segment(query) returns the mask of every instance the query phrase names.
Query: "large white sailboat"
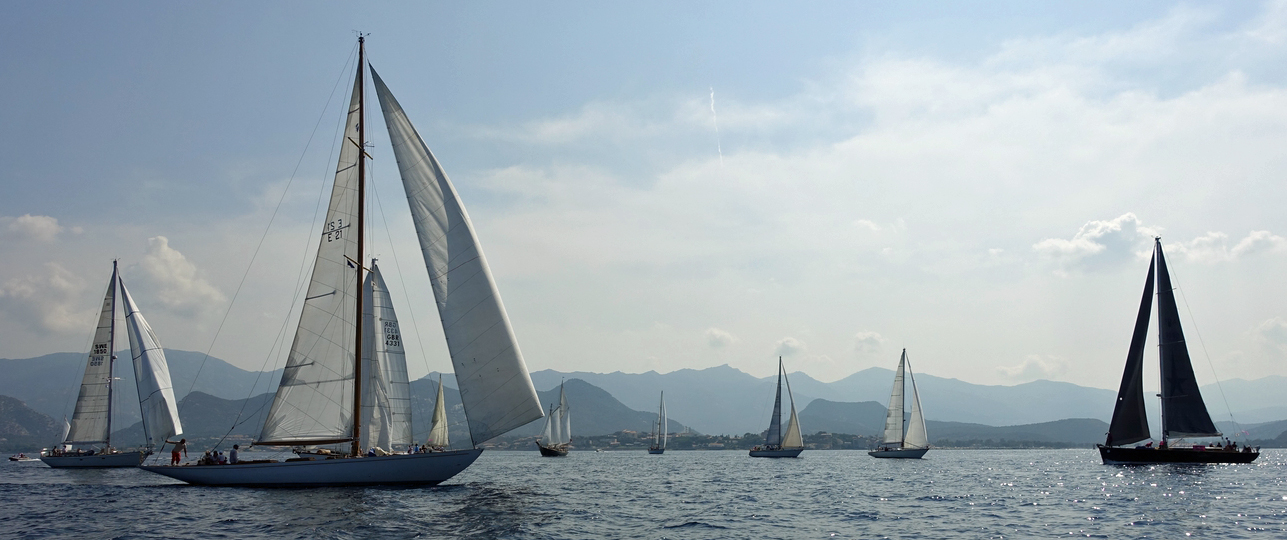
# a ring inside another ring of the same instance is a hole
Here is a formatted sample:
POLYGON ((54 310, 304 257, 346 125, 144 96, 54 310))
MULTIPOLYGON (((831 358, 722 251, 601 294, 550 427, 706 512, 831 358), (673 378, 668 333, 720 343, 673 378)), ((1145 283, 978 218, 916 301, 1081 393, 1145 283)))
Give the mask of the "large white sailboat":
POLYGON ((654 440, 649 449, 649 454, 663 454, 665 450, 667 442, 667 427, 668 423, 663 391, 661 394, 659 408, 658 419, 654 427, 654 440))
POLYGON ((315 264, 295 336, 275 399, 255 444, 262 446, 297 446, 349 443, 351 449, 343 456, 303 456, 282 461, 270 460, 201 466, 144 466, 145 470, 200 485, 287 486, 352 485, 433 485, 447 480, 473 463, 483 451, 477 445, 543 416, 536 393, 473 226, 452 184, 376 71, 365 64, 364 37, 359 37, 358 62, 329 209, 321 230, 315 264), (360 356, 370 340, 390 340, 383 324, 374 333, 363 327, 365 296, 363 259, 365 188, 365 71, 371 72, 431 283, 474 446, 468 449, 366 456, 362 444, 379 445, 383 436, 367 430, 367 441, 362 441, 364 416, 380 420, 392 446, 403 431, 393 402, 401 399, 395 385, 387 386, 389 409, 379 404, 380 397, 364 395, 372 375, 360 356), (363 403, 375 398, 375 408, 364 411, 363 403))
POLYGON ((570 411, 563 384, 561 384, 559 402, 557 406, 552 406, 543 428, 541 437, 537 442, 538 448, 542 456, 549 457, 559 457, 567 455, 571 441, 570 418, 570 411))
POLYGON ((929 447, 926 427, 913 374, 904 348, 895 377, 888 409, 882 446, 869 452, 871 456, 879 458, 922 458, 928 451, 929 447), (905 397, 905 379, 911 381, 912 394, 910 419, 904 425, 905 397))
POLYGON ((103 303, 73 416, 60 444, 44 453, 40 459, 53 468, 90 468, 135 467, 161 443, 182 433, 167 363, 162 349, 150 326, 139 311, 118 273, 117 263, 113 261, 113 271, 103 303), (119 451, 112 446, 111 434, 114 381, 114 348, 116 292, 119 287, 122 298, 142 416, 145 445, 141 450, 119 451))
POLYGON ((804 448, 802 436, 788 380, 780 356, 776 398, 770 424, 764 445, 754 447, 748 454, 752 457, 769 457, 773 458, 788 457, 798 457, 804 448), (788 420, 784 428, 782 424, 782 390, 784 381, 786 383, 789 411, 788 420))

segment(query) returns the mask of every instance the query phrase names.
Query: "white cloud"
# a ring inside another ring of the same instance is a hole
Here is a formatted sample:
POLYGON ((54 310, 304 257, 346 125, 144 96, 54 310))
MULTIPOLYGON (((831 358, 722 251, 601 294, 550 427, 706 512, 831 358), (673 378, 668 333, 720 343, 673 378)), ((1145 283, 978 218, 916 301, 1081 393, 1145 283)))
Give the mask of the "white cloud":
POLYGON ((1062 359, 1054 356, 1026 355, 1018 364, 1011 366, 997 366, 997 371, 1004 376, 1014 382, 1027 382, 1040 379, 1057 379, 1068 371, 1067 363, 1062 359))
POLYGON ((710 347, 715 348, 722 348, 737 342, 738 338, 730 332, 717 328, 711 327, 706 330, 704 334, 710 347))
POLYGON ((1033 249, 1043 256, 1056 262, 1059 266, 1059 271, 1075 268, 1089 269, 1113 265, 1128 260, 1145 242, 1151 236, 1151 232, 1143 227, 1139 219, 1131 212, 1110 220, 1103 221, 1097 220, 1091 221, 1082 226, 1071 240, 1052 238, 1045 239, 1033 245, 1033 249))
POLYGON ((886 340, 879 333, 871 331, 860 331, 854 337, 854 350, 861 356, 873 354, 880 352, 886 340))
POLYGON ((1264 346, 1280 354, 1287 354, 1287 321, 1280 317, 1275 317, 1264 321, 1252 329, 1251 333, 1255 341, 1264 346))
POLYGON ((82 331, 87 333, 91 331, 93 322, 92 307, 85 306, 81 301, 86 288, 84 281, 58 264, 51 262, 44 265, 42 273, 11 279, 0 286, 0 307, 16 322, 41 334, 82 331))
POLYGON ((167 237, 157 236, 148 239, 148 249, 139 264, 144 273, 149 295, 157 300, 164 306, 174 312, 190 317, 219 312, 226 308, 226 296, 202 276, 195 265, 186 258, 183 254, 169 246, 167 237))
MULTIPOLYGON (((55 217, 26 214, 18 217, 0 217, 0 223, 10 235, 23 239, 28 239, 43 242, 53 242, 64 229, 55 217)), ((71 229, 76 233, 80 233, 79 227, 71 229)))
POLYGON ((1167 250, 1185 255, 1187 261, 1209 263, 1214 263, 1230 261, 1246 256, 1267 252, 1280 252, 1287 248, 1287 239, 1273 234, 1268 231, 1261 230, 1251 232, 1232 247, 1228 248, 1228 235, 1221 232, 1210 232, 1187 243, 1182 242, 1169 246, 1167 250))
POLYGON ((805 343, 793 337, 786 337, 777 341, 775 348, 775 355, 782 356, 791 356, 804 351, 808 348, 805 343))

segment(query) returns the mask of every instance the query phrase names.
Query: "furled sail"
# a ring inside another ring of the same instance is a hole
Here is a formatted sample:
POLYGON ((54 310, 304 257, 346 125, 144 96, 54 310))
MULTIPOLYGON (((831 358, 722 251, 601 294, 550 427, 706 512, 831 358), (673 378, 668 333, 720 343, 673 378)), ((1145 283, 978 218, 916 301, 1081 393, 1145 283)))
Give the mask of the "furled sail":
POLYGON ((70 424, 70 429, 64 441, 68 444, 92 444, 107 443, 110 437, 111 391, 112 364, 114 357, 114 321, 117 275, 116 266, 114 262, 113 271, 102 306, 78 397, 70 424))
POLYGON ((361 446, 366 449, 374 445, 387 450, 395 445, 405 446, 412 444, 411 409, 410 391, 405 357, 400 330, 389 291, 374 260, 365 280, 363 335, 363 413, 361 446))
POLYGON ((510 323, 470 219, 454 187, 397 102, 373 68, 373 78, 434 293, 474 444, 479 444, 542 416, 541 407, 510 323))
POLYGON ((906 352, 904 348, 902 353, 895 377, 887 410, 886 422, 884 432, 884 443, 888 445, 901 445, 904 439, 904 399, 905 385, 904 381, 905 375, 906 352))
POLYGON ((132 299, 122 280, 118 278, 126 321, 147 447, 151 448, 171 438, 183 433, 167 361, 160 342, 132 299))
POLYGON ((444 397, 443 382, 440 374, 440 378, 435 406, 432 418, 432 422, 427 444, 432 447, 437 447, 446 448, 450 445, 449 441, 448 424, 445 407, 444 397))
POLYGON ((355 343, 360 256, 358 252, 359 179, 357 163, 363 152, 358 146, 360 117, 359 96, 362 74, 360 68, 355 80, 332 192, 325 221, 320 233, 318 250, 295 336, 274 401, 256 444, 318 444, 353 440, 353 421, 354 375, 358 353, 355 343))
MULTIPOLYGON (((786 380, 790 409, 790 413, 787 427, 782 437, 781 446, 784 448, 799 448, 803 447, 802 435, 794 405, 793 396, 790 389, 789 380, 786 380)), ((785 373, 782 378, 786 379, 785 373)))
POLYGON ((664 392, 662 392, 660 400, 658 421, 653 444, 659 448, 665 448, 667 440, 667 416, 664 398, 664 392))
POLYGON ((1156 258, 1156 254, 1150 264, 1144 289, 1133 332, 1122 378, 1109 429, 1109 440, 1111 445, 1127 445, 1150 438, 1143 391, 1143 368, 1147 334, 1153 300, 1156 258))
POLYGON ((907 427, 905 438, 902 444, 904 448, 928 448, 928 438, 922 409, 919 400, 918 393, 910 365, 908 365, 907 374, 911 382, 912 392, 912 401, 910 417, 907 427))
POLYGON ((1158 317, 1161 370, 1161 380, 1163 437, 1217 437, 1222 435, 1214 425, 1200 393, 1191 363, 1180 322, 1174 293, 1159 239, 1155 245, 1155 255, 1158 267, 1158 317))
POLYGON ((560 395, 560 418, 561 423, 560 436, 560 443, 566 444, 571 442, 570 415, 570 410, 565 393, 561 384, 560 395))

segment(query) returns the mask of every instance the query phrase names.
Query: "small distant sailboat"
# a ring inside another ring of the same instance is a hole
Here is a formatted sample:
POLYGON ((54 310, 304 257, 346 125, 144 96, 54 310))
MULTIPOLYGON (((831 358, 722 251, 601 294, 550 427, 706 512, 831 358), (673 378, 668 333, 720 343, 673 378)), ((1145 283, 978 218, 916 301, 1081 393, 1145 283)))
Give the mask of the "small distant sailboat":
POLYGON ((1244 447, 1192 445, 1185 447, 1176 446, 1168 439, 1195 437, 1222 437, 1210 417, 1194 374, 1181 326, 1174 292, 1159 238, 1155 236, 1155 245, 1116 403, 1105 444, 1097 445, 1104 464, 1189 463, 1249 463, 1259 457, 1259 451, 1244 447), (1156 275, 1161 391, 1162 440, 1160 445, 1126 446, 1151 438, 1145 411, 1143 389, 1143 361, 1155 284, 1155 267, 1156 275))
POLYGON ((879 458, 910 458, 917 459, 923 457, 929 449, 926 427, 912 371, 904 348, 895 378, 888 409, 882 446, 869 452, 871 456, 879 458), (904 427, 905 387, 905 372, 907 379, 911 379, 912 395, 912 405, 910 419, 904 427))
POLYGON ((542 456, 549 457, 559 457, 567 455, 571 441, 569 408, 563 384, 561 384, 559 403, 557 407, 552 407, 546 419, 541 438, 536 443, 542 456))
POLYGON ((663 454, 667 443, 667 427, 668 423, 663 391, 661 394, 658 419, 654 427, 654 440, 653 444, 649 449, 649 454, 663 454))
POLYGON ((748 454, 752 457, 769 457, 773 458, 790 457, 798 457, 804 448, 803 441, 789 384, 780 357, 777 390, 773 412, 764 445, 753 448, 748 454), (782 390, 784 381, 786 385, 790 410, 786 428, 782 428, 782 390))
POLYGON ((45 452, 40 459, 52 468, 109 468, 138 466, 146 456, 152 453, 157 444, 182 433, 167 363, 159 341, 133 301, 118 273, 116 261, 104 300, 73 416, 59 445, 45 452), (111 437, 113 385, 116 289, 120 287, 141 409, 146 445, 142 450, 120 452, 112 446, 111 437), (70 451, 71 446, 97 446, 87 451, 70 451))

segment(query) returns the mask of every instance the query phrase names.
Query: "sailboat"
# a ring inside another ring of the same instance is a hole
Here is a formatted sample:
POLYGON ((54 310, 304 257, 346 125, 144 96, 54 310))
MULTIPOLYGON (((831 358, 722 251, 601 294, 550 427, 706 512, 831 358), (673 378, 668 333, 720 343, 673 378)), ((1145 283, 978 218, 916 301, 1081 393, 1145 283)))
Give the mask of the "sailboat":
POLYGON ((667 417, 663 391, 661 395, 659 408, 658 419, 654 427, 654 441, 648 450, 650 454, 663 454, 667 443, 667 417))
POLYGON ((870 451, 869 455, 879 458, 922 458, 929 449, 926 427, 912 371, 904 348, 895 377, 887 414, 883 444, 875 450, 870 451), (910 379, 912 390, 912 405, 910 419, 904 427, 905 389, 905 379, 910 379))
POLYGON ((282 486, 367 485, 436 485, 463 471, 480 456, 482 443, 543 416, 530 376, 473 226, 457 192, 391 92, 365 58, 365 36, 359 37, 357 66, 329 208, 320 229, 317 254, 295 336, 274 401, 255 446, 349 445, 349 452, 340 456, 302 456, 282 461, 262 460, 225 465, 187 466, 144 466, 145 470, 199 485, 282 486), (371 72, 431 283, 469 426, 472 447, 467 449, 368 456, 364 453, 362 437, 368 373, 360 358, 368 339, 389 340, 388 333, 364 331, 364 230, 366 149, 365 128, 365 71, 371 72))
POLYGON ((552 406, 543 428, 541 437, 536 443, 541 455, 547 457, 559 457, 567 455, 571 441, 569 408, 564 389, 561 383, 559 402, 557 407, 552 406))
POLYGON ((773 412, 764 445, 754 447, 748 454, 752 457, 798 457, 803 449, 803 442, 792 395, 780 356, 777 390, 773 412), (786 427, 782 428, 782 390, 784 381, 786 385, 790 410, 786 427))
POLYGON ((167 362, 158 340, 119 277, 116 261, 103 303, 73 416, 60 444, 45 452, 40 459, 52 468, 92 468, 135 467, 160 444, 168 438, 182 433, 167 362), (111 432, 114 383, 113 371, 116 358, 114 353, 116 290, 120 288, 141 410, 145 444, 144 449, 120 452, 112 446, 111 432), (95 445, 89 452, 82 449, 72 452, 69 447, 95 445))
POLYGON ((1170 441, 1174 438, 1222 437, 1211 419, 1195 378, 1180 322, 1174 293, 1159 237, 1155 237, 1155 244, 1117 399, 1105 444, 1097 445, 1104 464, 1183 463, 1248 463, 1258 458, 1259 450, 1246 447, 1239 450, 1233 445, 1208 447, 1204 445, 1179 446, 1170 441), (1134 444, 1151 438, 1145 411, 1143 389, 1143 368, 1145 344, 1156 283, 1161 381, 1162 440, 1159 446, 1134 444))

